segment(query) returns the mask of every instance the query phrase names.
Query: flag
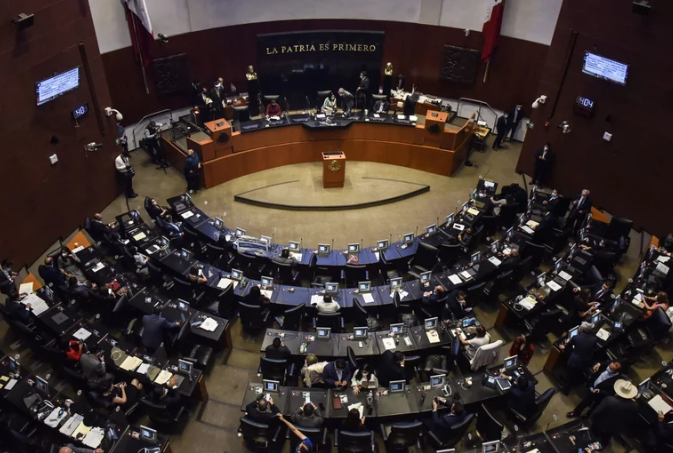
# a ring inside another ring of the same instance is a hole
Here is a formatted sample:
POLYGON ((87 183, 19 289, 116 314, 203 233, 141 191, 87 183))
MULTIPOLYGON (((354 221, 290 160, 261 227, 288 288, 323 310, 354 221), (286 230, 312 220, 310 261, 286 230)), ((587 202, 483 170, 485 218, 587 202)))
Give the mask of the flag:
POLYGON ((484 40, 481 56, 482 61, 489 61, 498 43, 501 32, 501 28, 502 24, 504 7, 504 0, 488 0, 490 4, 489 4, 486 17, 483 26, 482 32, 484 40))
POLYGON ((136 61, 140 61, 141 57, 144 67, 148 67, 151 61, 150 50, 150 46, 154 38, 152 32, 152 28, 146 5, 144 0, 122 0, 125 6, 125 9, 129 31, 136 61))

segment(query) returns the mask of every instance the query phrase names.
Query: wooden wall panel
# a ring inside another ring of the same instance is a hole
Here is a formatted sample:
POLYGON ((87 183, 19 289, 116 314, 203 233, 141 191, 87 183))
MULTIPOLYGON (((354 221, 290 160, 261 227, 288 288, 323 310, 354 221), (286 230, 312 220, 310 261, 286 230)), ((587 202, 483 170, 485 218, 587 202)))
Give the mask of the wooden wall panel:
MULTIPOLYGON (((256 34, 303 30, 336 29, 374 30, 386 32, 383 62, 393 62, 396 71, 406 75, 409 88, 413 82, 421 92, 453 98, 469 97, 486 101, 496 108, 509 109, 521 102, 527 114, 540 78, 549 46, 502 36, 499 50, 490 65, 487 83, 482 82, 486 65, 481 63, 474 85, 467 85, 441 80, 440 75, 445 44, 481 50, 482 33, 474 31, 466 37, 462 29, 398 22, 361 20, 303 20, 257 23, 199 31, 171 37, 167 45, 155 40, 152 46, 152 58, 158 58, 184 53, 188 55, 191 76, 211 85, 218 76, 224 77, 226 87, 231 81, 243 92, 246 85, 244 75, 248 64, 256 65, 256 34)), ((103 54, 106 72, 115 106, 123 111, 128 122, 135 122, 145 114, 167 108, 175 109, 190 105, 188 95, 160 95, 155 92, 152 75, 148 73, 150 94, 145 93, 139 68, 134 61, 131 47, 103 54)))
POLYGON ((662 210, 653 200, 670 192, 669 182, 673 159, 669 144, 673 141, 673 129, 669 126, 673 121, 673 86, 670 81, 673 70, 673 37, 670 26, 673 21, 673 3, 656 1, 648 18, 631 12, 632 1, 583 0, 564 2, 537 92, 548 96, 547 104, 533 113, 534 129, 529 131, 516 169, 532 175, 535 153, 549 140, 557 154, 551 183, 565 194, 575 194, 584 188, 591 190, 595 205, 615 215, 633 219, 636 226, 660 235, 673 230, 673 217, 667 208, 662 210), (581 73, 583 57, 587 50, 630 65, 626 86, 620 86, 581 73), (577 96, 587 97, 595 101, 595 113, 591 119, 573 115, 573 104, 577 96), (566 79, 562 81, 567 48, 573 30, 579 34, 566 79), (564 120, 571 121, 572 133, 563 135, 557 127, 564 120), (611 143, 602 139, 605 131, 614 134, 611 143), (557 94, 560 102, 552 116, 552 110, 557 94))
POLYGON ((113 119, 104 118, 104 136, 100 131, 96 118, 93 101, 89 89, 92 82, 101 107, 112 105, 87 1, 59 0, 24 2, 13 0, 0 4, 0 131, 3 137, 3 146, 0 152, 0 177, 6 192, 3 199, 0 241, 0 257, 13 259, 17 265, 30 264, 61 236, 65 237, 84 221, 84 217, 103 209, 118 193, 114 160, 119 151, 114 142, 116 130, 113 119), (78 47, 78 43, 84 43, 91 67, 92 80, 88 80, 82 67, 80 71, 80 88, 42 106, 35 106, 35 83, 51 75, 83 64, 78 47), (35 25, 20 32, 9 22, 21 12, 35 13, 35 25), (76 129, 70 112, 85 101, 91 110, 76 129), (103 143, 103 148, 91 153, 85 153, 83 145, 91 142, 103 143), (52 167, 48 159, 51 154, 57 154, 59 162, 52 167), (59 144, 49 144, 52 135, 58 138, 59 144))

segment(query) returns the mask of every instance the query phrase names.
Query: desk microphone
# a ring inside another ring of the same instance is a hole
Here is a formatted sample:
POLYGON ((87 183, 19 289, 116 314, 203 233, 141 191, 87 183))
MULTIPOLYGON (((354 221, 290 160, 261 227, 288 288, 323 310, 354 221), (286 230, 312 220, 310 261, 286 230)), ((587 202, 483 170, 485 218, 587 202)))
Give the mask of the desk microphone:
POLYGON ((300 249, 303 248, 303 237, 301 237, 300 240, 300 249))
POLYGON ((389 241, 388 245, 389 247, 392 246, 392 233, 390 233, 389 236, 389 241))
POLYGON ((334 249, 334 238, 332 238, 331 247, 332 252, 334 249))
POLYGON ((417 224, 415 231, 415 237, 418 237, 418 228, 419 228, 417 224))

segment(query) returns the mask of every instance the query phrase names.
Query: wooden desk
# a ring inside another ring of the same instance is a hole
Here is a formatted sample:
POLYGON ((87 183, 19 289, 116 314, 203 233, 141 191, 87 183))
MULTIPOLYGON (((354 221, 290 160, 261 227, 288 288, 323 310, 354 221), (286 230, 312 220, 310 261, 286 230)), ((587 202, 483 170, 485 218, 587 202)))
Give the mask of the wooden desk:
POLYGON ((660 243, 659 237, 653 236, 652 235, 650 243, 648 248, 650 248, 653 246, 658 248, 660 243))
POLYGON ((22 283, 33 283, 33 291, 35 291, 39 289, 43 286, 37 279, 34 274, 30 273, 29 273, 22 283))
POLYGON ((91 246, 91 244, 87 238, 83 233, 83 231, 79 231, 71 241, 66 246, 71 250, 81 246, 82 247, 87 248, 91 246))
MULTIPOLYGON (((426 115, 428 111, 438 111, 441 109, 438 105, 430 103, 425 103, 417 102, 416 104, 414 113, 417 115, 426 115)), ((395 110, 398 102, 405 103, 405 99, 399 98, 394 98, 391 104, 390 109, 395 110)))
POLYGON ((593 221, 597 221, 608 224, 610 223, 610 218, 608 217, 603 213, 599 210, 592 206, 591 211, 593 221))

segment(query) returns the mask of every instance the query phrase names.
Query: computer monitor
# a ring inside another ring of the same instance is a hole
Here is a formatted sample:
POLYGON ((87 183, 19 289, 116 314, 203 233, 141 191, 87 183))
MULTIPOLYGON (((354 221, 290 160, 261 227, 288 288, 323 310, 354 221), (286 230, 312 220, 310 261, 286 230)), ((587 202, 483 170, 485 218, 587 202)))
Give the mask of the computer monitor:
POLYGON ((431 271, 428 271, 420 273, 420 280, 422 284, 427 285, 430 283, 432 275, 432 273, 431 271))
POLYGON ((192 371, 193 366, 192 362, 180 359, 178 361, 178 367, 179 373, 183 374, 184 375, 190 375, 192 371))
POLYGON ((381 240, 377 241, 377 249, 381 251, 382 251, 387 249, 389 245, 389 241, 385 239, 383 240, 381 240))
POLYGON ((355 327, 353 333, 353 337, 355 340, 359 340, 366 339, 368 335, 368 329, 367 325, 362 327, 355 327))
POLYGON ((538 275, 537 278, 538 287, 542 287, 545 285, 546 281, 546 273, 542 273, 538 275))
POLYGON ((596 314, 591 318, 591 323, 595 325, 596 324, 597 324, 600 319, 600 313, 596 314))
POLYGON ((246 230, 241 228, 237 227, 235 231, 235 236, 239 238, 246 235, 246 230))
POLYGON ((36 375, 36 379, 35 386, 37 390, 46 395, 49 393, 49 387, 48 382, 44 379, 36 375))
POLYGON ((578 334, 579 328, 579 326, 577 326, 568 331, 568 338, 569 340, 573 338, 574 336, 578 334))
POLYGON ((485 441, 482 445, 482 453, 499 453, 501 450, 501 441, 497 440, 496 441, 486 442, 485 441))
POLYGON ((435 233, 437 229, 437 225, 436 224, 432 224, 427 227, 426 231, 428 235, 433 234, 435 233))
POLYGON ((272 380, 268 380, 264 379, 263 382, 263 388, 265 392, 278 392, 279 390, 279 386, 280 382, 278 381, 272 380))
POLYGON ((638 388, 638 392, 641 394, 648 390, 650 386, 650 378, 647 378, 639 384, 638 388))
POLYGON ((371 282, 369 281, 362 281, 358 283, 358 289, 360 293, 367 293, 371 292, 371 282))
POLYGON ((448 226, 453 223, 454 219, 454 214, 449 214, 451 215, 446 216, 446 226, 448 226))
POLYGON ((241 270, 236 269, 232 269, 231 272, 231 279, 236 280, 241 280, 243 273, 241 270))
POLYGON ((190 251, 182 249, 180 253, 181 258, 186 260, 190 259, 191 255, 192 255, 190 251))
POLYGON ((505 368, 506 370, 510 370, 518 367, 518 357, 516 356, 511 356, 506 358, 504 362, 505 368))
POLYGON ((222 219, 217 217, 216 217, 213 224, 216 228, 221 230, 224 226, 224 223, 222 219))
POLYGON ((333 295, 337 294, 338 290, 338 283, 330 282, 326 283, 325 284, 325 294, 333 295))
POLYGON ((446 375, 444 374, 440 374, 442 375, 438 375, 430 376, 430 385, 433 387, 441 387, 445 385, 446 383, 446 375))
POLYGON ((390 381, 389 388, 389 392, 392 393, 400 393, 404 392, 406 383, 403 379, 398 381, 390 381))
POLYGON ((360 248, 360 244, 358 243, 349 243, 348 246, 348 253, 359 253, 360 248))
POLYGON ((563 261, 562 259, 558 259, 556 263, 554 269, 554 270, 557 274, 561 272, 563 269, 563 261))
POLYGON ((189 302, 185 301, 181 299, 178 299, 177 302, 177 308, 182 311, 188 311, 190 306, 189 302))
POLYGON ((426 318, 424 321, 425 330, 433 330, 437 328, 438 322, 438 317, 434 317, 430 318, 426 318))
POLYGON ((20 365, 19 364, 14 358, 10 357, 8 357, 8 365, 12 373, 17 373, 19 369, 20 365))
POLYGON ((271 237, 262 235, 261 237, 260 237, 263 242, 268 246, 270 246, 272 243, 272 239, 271 237))
POLYGON ((288 244, 288 249, 292 252, 299 252, 300 248, 300 242, 293 241, 289 241, 288 244))
POLYGON ((261 284, 262 288, 267 289, 273 288, 273 278, 271 277, 262 276, 261 279, 261 284))
POLYGON ((499 251, 499 241, 496 241, 491 244, 491 252, 495 254, 496 253, 499 251))
POLYGON ((322 256, 329 255, 330 253, 331 248, 329 244, 319 244, 318 247, 318 255, 322 256))
POLYGON ((151 442, 158 442, 158 440, 157 431, 151 428, 141 425, 140 428, 140 436, 143 440, 151 442))
POLYGON ((401 290, 402 286, 402 280, 404 280, 400 277, 396 277, 398 278, 392 278, 390 281, 391 291, 396 290, 401 290))
POLYGON ((515 232, 514 227, 512 227, 508 230, 507 234, 507 238, 511 240, 513 237, 515 232))
POLYGON ((329 340, 331 335, 331 328, 327 327, 317 327, 316 330, 317 334, 317 338, 320 340, 329 340))
POLYGON ((477 252, 473 254, 472 253, 470 260, 471 263, 474 264, 478 263, 480 260, 481 256, 481 252, 477 252))
POLYGON ((396 334, 402 334, 403 332, 404 327, 404 323, 392 323, 394 324, 390 324, 390 329, 391 333, 396 334))
POLYGON ((406 245, 407 244, 413 243, 415 235, 413 234, 415 233, 408 233, 403 236, 403 241, 406 245))

